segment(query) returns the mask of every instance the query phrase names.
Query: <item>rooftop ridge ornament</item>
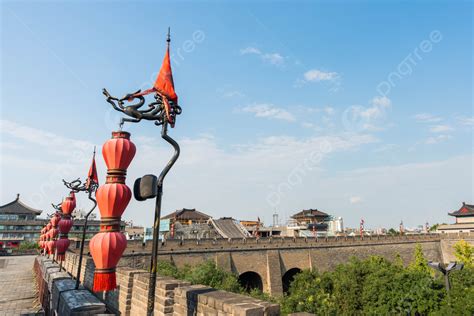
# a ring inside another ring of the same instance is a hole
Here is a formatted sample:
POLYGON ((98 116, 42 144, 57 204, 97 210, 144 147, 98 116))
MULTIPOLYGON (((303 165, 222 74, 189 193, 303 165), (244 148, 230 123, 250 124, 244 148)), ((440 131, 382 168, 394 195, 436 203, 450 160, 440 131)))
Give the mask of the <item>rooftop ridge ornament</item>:
POLYGON ((106 101, 116 110, 123 113, 127 116, 122 118, 120 124, 120 129, 125 122, 137 123, 143 120, 153 121, 156 126, 162 126, 161 137, 174 148, 174 153, 158 177, 154 175, 146 175, 136 180, 134 186, 134 195, 136 200, 141 201, 156 197, 153 230, 153 241, 149 280, 147 304, 147 315, 153 315, 155 295, 158 256, 159 232, 163 186, 164 179, 177 160, 180 154, 180 148, 177 142, 167 134, 169 125, 173 128, 176 122, 176 116, 181 114, 182 110, 178 103, 178 97, 175 91, 170 59, 170 29, 168 28, 166 52, 158 75, 152 88, 143 91, 139 90, 133 93, 130 93, 121 98, 113 97, 105 88, 102 93, 107 97, 106 101), (150 103, 144 109, 145 100, 144 96, 154 92, 154 101, 150 103))

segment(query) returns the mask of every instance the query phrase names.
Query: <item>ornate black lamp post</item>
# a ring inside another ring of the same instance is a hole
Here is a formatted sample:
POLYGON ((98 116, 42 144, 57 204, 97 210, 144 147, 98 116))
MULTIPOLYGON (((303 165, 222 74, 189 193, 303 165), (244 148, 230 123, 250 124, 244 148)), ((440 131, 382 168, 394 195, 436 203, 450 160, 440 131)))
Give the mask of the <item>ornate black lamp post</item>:
POLYGON ((162 127, 160 136, 174 148, 174 154, 161 172, 158 178, 153 175, 146 175, 136 180, 134 186, 134 195, 137 200, 140 201, 156 197, 155 208, 153 232, 153 242, 150 269, 148 299, 147 304, 147 315, 153 315, 157 270, 160 221, 164 179, 178 158, 180 153, 180 148, 177 142, 168 135, 168 125, 174 127, 176 116, 181 114, 181 109, 177 103, 177 97, 174 92, 174 88, 169 57, 169 48, 170 38, 168 29, 168 50, 156 82, 153 88, 143 92, 139 91, 126 95, 121 99, 111 96, 105 88, 102 93, 107 97, 107 102, 111 104, 114 109, 130 117, 121 118, 120 128, 124 122, 130 122, 137 123, 143 120, 147 120, 154 121, 155 125, 162 127), (154 97, 154 101, 148 104, 147 108, 141 109, 145 102, 143 95, 151 92, 155 92, 154 97), (126 102, 130 103, 136 100, 136 104, 125 105, 126 102))
POLYGON ((439 262, 435 262, 429 261, 428 264, 430 267, 436 270, 441 272, 444 275, 446 291, 449 292, 451 287, 449 276, 450 272, 454 271, 455 270, 462 270, 465 264, 456 262, 451 262, 445 267, 439 262))
MULTIPOLYGON (((98 187, 98 184, 91 173, 89 170, 89 175, 84 184, 78 179, 71 182, 68 182, 63 179, 64 185, 72 191, 76 193, 81 192, 86 192, 88 195, 88 199, 92 201, 93 205, 89 212, 85 216, 83 230, 82 232, 80 249, 79 260, 76 277, 76 282, 75 289, 79 288, 80 281, 80 277, 82 266, 82 261, 83 257, 87 226, 89 217, 96 207, 97 206, 97 202, 95 198, 95 194, 98 187)), ((93 164, 91 167, 91 171, 93 166, 95 170, 95 160, 94 162, 95 154, 95 147, 94 152, 93 164)))

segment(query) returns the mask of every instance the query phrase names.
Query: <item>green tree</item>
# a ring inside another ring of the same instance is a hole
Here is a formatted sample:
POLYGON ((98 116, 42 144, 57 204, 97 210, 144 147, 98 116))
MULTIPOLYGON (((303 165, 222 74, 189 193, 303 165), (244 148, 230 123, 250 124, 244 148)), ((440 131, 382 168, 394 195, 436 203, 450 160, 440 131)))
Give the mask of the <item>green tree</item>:
POLYGON ((468 242, 464 240, 459 240, 461 241, 456 242, 454 246, 455 254, 457 261, 463 262, 466 267, 474 267, 474 246, 471 246, 468 242))
POLYGON ((418 243, 415 247, 413 259, 409 266, 409 270, 416 271, 429 274, 433 272, 428 265, 428 262, 424 256, 422 246, 418 243))
POLYGON ((390 228, 387 233, 387 234, 392 236, 396 236, 400 234, 398 230, 397 232, 394 228, 390 228))
POLYGON ((397 253, 395 257, 394 262, 393 262, 395 266, 402 268, 404 265, 403 259, 402 258, 400 254, 401 253, 397 253))
POLYGON ((470 316, 474 315, 474 267, 469 267, 469 266, 459 271, 454 271, 450 273, 451 287, 449 294, 445 298, 442 303, 440 310, 434 313, 437 315, 463 315, 470 316))
POLYGON ((166 276, 175 277, 175 278, 179 277, 178 272, 178 268, 170 262, 166 261, 158 261, 157 268, 158 274, 162 276, 166 276))
POLYGON ((286 314, 296 312, 305 312, 314 313, 320 315, 336 315, 336 311, 334 299, 330 293, 332 288, 331 280, 328 276, 328 274, 324 277, 318 274, 316 271, 304 270, 302 272, 297 274, 290 286, 289 294, 280 300, 282 314, 286 314))
POLYGON ((23 241, 25 242, 21 242, 18 248, 18 250, 26 250, 35 249, 39 249, 39 246, 37 242, 27 241, 23 241))
POLYGON ((185 279, 193 284, 200 284, 205 285, 219 289, 227 291, 239 293, 243 291, 243 290, 238 281, 237 277, 233 274, 225 271, 217 267, 213 261, 207 261, 194 267, 186 266, 178 271, 177 277, 181 279, 185 279))

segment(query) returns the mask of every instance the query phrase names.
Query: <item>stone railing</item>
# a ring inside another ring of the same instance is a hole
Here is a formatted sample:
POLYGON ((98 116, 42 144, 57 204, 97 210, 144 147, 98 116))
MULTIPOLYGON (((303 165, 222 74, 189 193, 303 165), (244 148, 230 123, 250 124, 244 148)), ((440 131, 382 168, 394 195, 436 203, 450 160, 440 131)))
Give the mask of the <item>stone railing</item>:
MULTIPOLYGON (((157 277, 154 315, 203 315, 279 315, 280 308, 278 304, 274 304, 242 295, 218 290, 200 285, 192 285, 188 282, 168 277, 157 277)), ((94 293, 95 297, 105 304, 108 312, 118 315, 146 315, 149 273, 144 270, 127 267, 118 267, 116 271, 118 288, 114 291, 94 293)), ((93 283, 94 264, 90 257, 84 257, 82 263, 82 271, 80 279, 84 289, 91 290, 93 283)), ((78 255, 68 251, 63 266, 68 273, 76 275, 78 266, 78 255)))

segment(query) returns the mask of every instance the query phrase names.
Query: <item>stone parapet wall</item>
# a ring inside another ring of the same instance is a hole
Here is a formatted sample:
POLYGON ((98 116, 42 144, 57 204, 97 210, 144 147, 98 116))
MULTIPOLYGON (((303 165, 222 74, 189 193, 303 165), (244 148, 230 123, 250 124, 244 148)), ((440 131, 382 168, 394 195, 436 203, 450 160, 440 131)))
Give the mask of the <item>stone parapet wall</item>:
POLYGON ((39 288, 39 294, 40 302, 46 315, 74 315, 81 316, 102 314, 106 312, 106 305, 102 302, 89 291, 81 287, 75 290, 75 282, 67 272, 62 269, 58 264, 43 256, 38 256, 35 260, 34 269, 37 279, 37 284, 39 288))
MULTIPOLYGON (((278 304, 273 304, 241 295, 217 290, 203 286, 191 286, 189 282, 179 280, 169 277, 162 277, 158 276, 156 284, 154 314, 156 316, 190 315, 279 315, 280 308, 278 304), (190 288, 206 288, 206 293, 199 293, 191 291, 187 295, 179 289, 190 288), (183 309, 189 310, 191 313, 179 314, 183 309), (179 303, 175 300, 179 297, 179 303)), ((145 315, 147 308, 149 273, 144 270, 131 267, 118 267, 116 271, 117 281, 117 287, 116 291, 94 293, 95 297, 106 304, 108 312, 118 315, 145 315)), ((91 291, 93 283, 94 264, 90 257, 84 257, 80 282, 84 281, 84 288, 91 291)), ((77 274, 78 256, 72 252, 67 252, 64 266, 69 273, 77 274)))
POLYGON ((176 316, 185 315, 194 315, 201 316, 216 315, 229 316, 233 315, 237 316, 252 315, 264 315, 273 316, 280 315, 280 308, 278 304, 274 304, 256 299, 250 297, 217 290, 212 288, 200 285, 178 287, 174 291, 174 310, 172 315, 176 316))
MULTIPOLYGON (((270 248, 281 249, 298 247, 296 248, 339 246, 350 246, 356 244, 393 243, 438 241, 442 238, 447 238, 441 235, 432 233, 434 234, 425 234, 394 236, 383 235, 377 236, 366 236, 362 238, 358 236, 334 237, 321 238, 311 237, 280 237, 258 238, 230 239, 202 239, 166 240, 160 244, 159 249, 161 254, 175 253, 181 251, 185 252, 202 251, 218 251, 224 249, 228 251, 239 251, 243 249, 253 249, 270 248)), ((146 253, 151 252, 151 241, 144 243, 139 240, 129 240, 127 244, 126 254, 135 253, 146 253)), ((71 251, 78 251, 78 245, 71 247, 71 251)))

